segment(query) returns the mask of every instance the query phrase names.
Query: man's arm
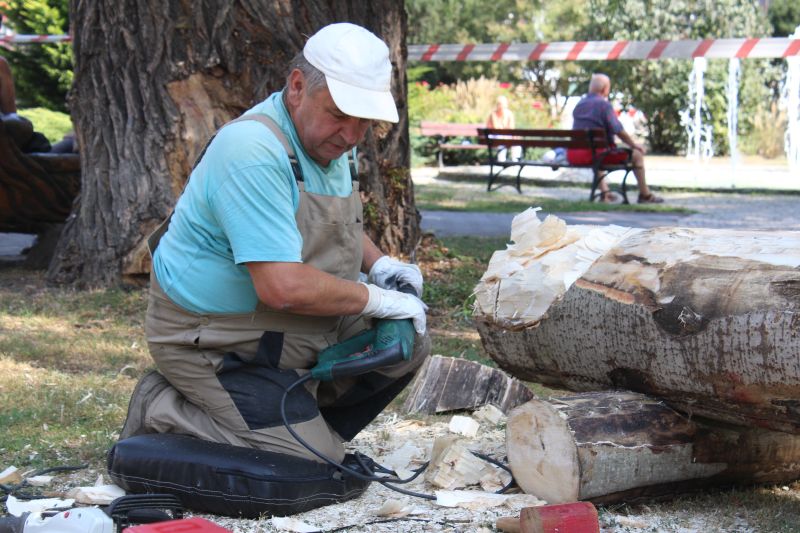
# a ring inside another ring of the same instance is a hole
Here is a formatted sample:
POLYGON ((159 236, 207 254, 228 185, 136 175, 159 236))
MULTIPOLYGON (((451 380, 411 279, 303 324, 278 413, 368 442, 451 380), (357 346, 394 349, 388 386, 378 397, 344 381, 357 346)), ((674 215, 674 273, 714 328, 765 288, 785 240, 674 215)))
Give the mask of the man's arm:
POLYGON ((631 149, 639 151, 644 155, 646 152, 645 147, 635 142, 629 134, 624 130, 622 130, 617 133, 617 136, 631 148, 631 149))
POLYGON ((246 264, 253 280, 259 299, 269 307, 279 311, 301 315, 334 316, 363 314, 375 318, 404 319, 409 318, 413 320, 415 330, 420 334, 424 334, 426 327, 425 312, 428 308, 415 296, 381 288, 373 284, 368 285, 341 279, 302 263, 270 262, 251 262, 246 264))
POLYGON ((362 284, 339 278, 306 264, 287 262, 251 262, 246 263, 259 298, 264 304, 275 310, 302 315, 327 316, 355 315, 361 313, 368 301, 369 295, 368 289, 362 284))
POLYGON ((368 236, 365 232, 363 235, 363 247, 361 271, 367 275, 376 261, 385 254, 380 250, 368 236))

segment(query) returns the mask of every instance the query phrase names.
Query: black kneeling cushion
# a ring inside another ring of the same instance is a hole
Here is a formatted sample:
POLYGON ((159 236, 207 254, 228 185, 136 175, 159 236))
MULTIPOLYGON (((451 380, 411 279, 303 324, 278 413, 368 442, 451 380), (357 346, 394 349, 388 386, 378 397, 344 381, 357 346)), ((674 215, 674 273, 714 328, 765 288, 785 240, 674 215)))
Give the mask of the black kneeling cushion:
MULTIPOLYGON (((318 462, 277 453, 204 441, 184 435, 166 434, 151 434, 132 437, 119 442, 110 450, 108 458, 108 472, 113 481, 128 492, 139 493, 168 493, 176 495, 186 508, 207 513, 250 518, 265 515, 285 516, 358 497, 370 483, 342 473, 339 469, 318 462)), ((361 471, 349 455, 345 460, 345 466, 361 471)))

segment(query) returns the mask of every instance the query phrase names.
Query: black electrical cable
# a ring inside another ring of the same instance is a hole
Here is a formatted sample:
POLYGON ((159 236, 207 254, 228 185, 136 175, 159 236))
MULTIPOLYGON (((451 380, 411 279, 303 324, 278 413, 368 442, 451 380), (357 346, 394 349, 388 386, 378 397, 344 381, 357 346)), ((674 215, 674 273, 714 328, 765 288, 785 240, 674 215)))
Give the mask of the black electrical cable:
POLYGON ((450 520, 438 521, 427 519, 407 517, 398 517, 396 518, 390 518, 372 521, 361 524, 343 526, 332 529, 322 530, 318 530, 312 533, 333 533, 350 529, 354 527, 364 527, 375 524, 381 524, 405 521, 420 522, 443 526, 448 526, 455 523, 467 522, 466 521, 454 520, 450 520))
POLYGON ((506 465, 495 459, 489 456, 476 451, 470 450, 473 455, 500 468, 504 470, 511 475, 511 480, 503 487, 495 492, 497 494, 503 494, 515 485, 517 484, 513 476, 513 473, 508 465, 506 465))
MULTIPOLYGON (((383 483, 387 481, 399 483, 404 483, 410 481, 413 477, 408 480, 404 480, 396 476, 388 477, 384 477, 372 475, 366 475, 358 471, 348 467, 329 458, 317 450, 296 433, 288 421, 285 406, 286 400, 290 392, 296 387, 313 378, 309 372, 303 376, 286 388, 280 402, 280 412, 285 426, 288 431, 298 442, 318 457, 330 465, 343 471, 359 479, 366 481, 374 481, 383 483)), ((364 466, 362 459, 357 456, 357 461, 367 472, 371 472, 370 468, 364 466)), ((414 477, 418 476, 425 467, 416 472, 414 477)), ((428 497, 428 495, 418 495, 421 497, 428 497)))
MULTIPOLYGON (((35 499, 40 497, 39 495, 28 493, 24 493, 16 492, 20 489, 28 486, 27 480, 23 478, 22 483, 11 485, 0 484, 0 489, 6 494, 0 498, 0 503, 5 502, 8 496, 13 494, 16 496, 31 499, 35 499)), ((33 477, 53 472, 77 471, 88 467, 88 463, 80 465, 72 465, 46 468, 38 470, 30 474, 28 477, 33 477)))
MULTIPOLYGON (((302 445, 318 457, 330 465, 343 471, 361 480, 378 482, 390 489, 403 494, 430 500, 436 500, 436 496, 416 492, 394 486, 393 484, 404 484, 413 481, 429 466, 429 461, 414 471, 414 475, 406 479, 399 478, 395 473, 377 464, 375 465, 382 471, 394 475, 385 477, 376 476, 374 471, 363 459, 363 454, 356 453, 355 457, 360 467, 371 474, 364 474, 335 461, 317 450, 295 432, 288 421, 285 405, 289 393, 296 387, 312 379, 312 375, 308 373, 303 376, 286 388, 280 402, 280 412, 284 425, 291 435, 302 445)), ((476 456, 503 469, 512 475, 511 481, 495 493, 502 494, 514 485, 515 481, 510 469, 495 459, 478 452, 470 451, 476 456)))
MULTIPOLYGON (((377 481, 386 487, 390 489, 403 494, 430 500, 436 500, 435 496, 408 490, 392 485, 385 481, 378 479, 377 481)), ((399 483, 407 483, 411 481, 421 474, 427 466, 427 462, 426 465, 417 470, 413 476, 405 480, 398 482, 399 483)), ((360 466, 368 471, 367 465, 364 462, 361 454, 357 454, 356 459, 360 466)))

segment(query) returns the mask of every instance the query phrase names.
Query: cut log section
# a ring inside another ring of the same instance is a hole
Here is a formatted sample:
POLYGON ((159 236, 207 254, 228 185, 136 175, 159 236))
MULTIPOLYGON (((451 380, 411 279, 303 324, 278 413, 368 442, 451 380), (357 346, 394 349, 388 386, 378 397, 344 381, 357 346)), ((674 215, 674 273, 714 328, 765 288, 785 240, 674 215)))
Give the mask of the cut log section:
POLYGON ((530 400, 534 395, 525 385, 502 371, 479 363, 450 357, 433 356, 428 358, 419 371, 403 407, 404 412, 411 413, 433 414, 442 412, 462 410, 473 410, 485 405, 493 405, 506 413, 513 408, 530 400))
POLYGON ((637 393, 603 392, 546 400, 533 400, 512 410, 507 425, 507 450, 510 467, 519 486, 526 492, 554 504, 586 499, 598 503, 627 502, 677 494, 710 486, 789 482, 800 478, 800 436, 756 428, 744 428, 686 417, 671 409, 662 402, 637 393))
POLYGON ((475 319, 485 349, 501 368, 518 378, 577 391, 613 389, 633 390, 662 398, 679 410, 726 422, 800 433, 800 232, 769 232, 671 228, 659 228, 631 233, 584 231, 575 239, 572 228, 549 223, 550 217, 534 231, 542 234, 548 225, 560 231, 544 251, 541 235, 526 247, 497 252, 476 291, 475 319))

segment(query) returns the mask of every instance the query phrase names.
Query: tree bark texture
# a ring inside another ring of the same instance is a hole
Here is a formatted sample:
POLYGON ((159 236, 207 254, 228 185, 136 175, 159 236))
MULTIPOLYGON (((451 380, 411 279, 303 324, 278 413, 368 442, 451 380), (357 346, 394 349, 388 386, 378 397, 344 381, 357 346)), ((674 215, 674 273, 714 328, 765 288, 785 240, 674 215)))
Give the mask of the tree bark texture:
POLYGON ((410 253, 419 238, 419 217, 414 205, 410 174, 405 82, 406 20, 403 3, 387 0, 366 2, 353 0, 331 1, 250 0, 156 1, 71 0, 76 79, 70 95, 71 114, 76 127, 83 164, 80 204, 66 228, 48 273, 50 281, 88 286, 107 286, 150 271, 144 239, 171 210, 195 160, 208 138, 221 126, 284 85, 288 62, 303 46, 307 37, 329 22, 349 21, 366 27, 387 41, 394 67, 392 86, 401 118, 397 125, 375 124, 360 147, 359 165, 368 232, 386 252, 410 253))
POLYGON ((800 477, 800 436, 757 428, 734 426, 681 415, 660 401, 640 394, 624 392, 602 392, 544 400, 533 400, 513 410, 507 422, 507 453, 514 478, 523 490, 551 503, 563 503, 578 500, 588 500, 604 504, 674 495, 711 486, 790 482, 800 477))
POLYGON ((4 124, 0 119, 0 231, 11 232, 40 233, 53 224, 63 223, 69 215, 80 186, 80 163, 78 154, 29 154, 23 153, 6 131, 4 124))
POLYGON ((498 317, 477 315, 477 325, 484 347, 499 366, 519 378, 580 391, 620 388, 658 396, 680 411, 726 422, 800 433, 800 233, 658 228, 640 232, 622 241, 601 257, 548 308, 542 319, 528 327, 514 328, 497 324, 498 317))
POLYGON ((426 359, 416 376, 402 408, 404 412, 411 414, 433 414, 452 411, 471 410, 490 404, 507 413, 513 408, 531 399, 534 395, 523 383, 509 376, 503 371, 472 361, 450 357, 432 356, 426 359))

